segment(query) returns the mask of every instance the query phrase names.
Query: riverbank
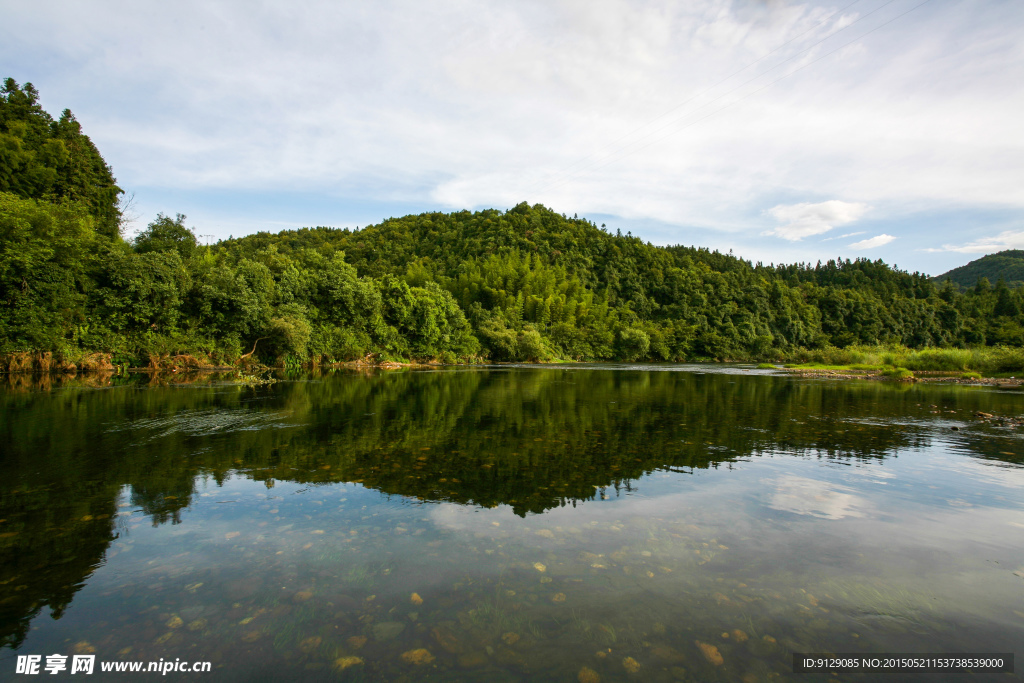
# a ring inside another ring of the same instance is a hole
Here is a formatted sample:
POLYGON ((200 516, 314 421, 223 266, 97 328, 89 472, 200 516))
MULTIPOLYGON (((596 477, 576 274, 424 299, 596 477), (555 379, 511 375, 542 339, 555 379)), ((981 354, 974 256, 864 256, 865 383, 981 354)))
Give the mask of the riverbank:
POLYGON ((990 346, 971 348, 934 348, 915 349, 899 346, 871 346, 855 345, 844 348, 827 347, 819 349, 795 349, 774 359, 777 364, 796 369, 841 371, 847 373, 867 372, 874 373, 896 373, 900 370, 908 371, 917 376, 936 376, 943 373, 968 379, 983 377, 1008 378, 1012 376, 1024 376, 1024 347, 990 346))
POLYGON ((923 371, 913 372, 903 368, 884 368, 862 369, 835 367, 830 368, 789 366, 776 368, 790 374, 806 377, 819 377, 833 379, 851 379, 904 382, 918 382, 975 385, 984 385, 1004 387, 1019 387, 1024 383, 1024 379, 1013 377, 984 377, 977 373, 959 373, 939 371, 923 371))
MULTIPOLYGON (((864 379, 914 382, 919 381, 964 384, 983 384, 1001 386, 1020 386, 1024 377, 1024 349, 1015 347, 985 347, 973 349, 909 349, 904 347, 852 346, 846 348, 796 349, 756 365, 757 369, 782 370, 794 374, 842 379, 864 379)), ((141 359, 127 360, 110 353, 87 352, 70 359, 51 353, 16 352, 0 354, 0 374, 20 374, 77 375, 93 373, 114 373, 143 372, 173 374, 192 372, 239 372, 250 375, 268 370, 312 370, 336 368, 395 369, 452 365, 501 364, 479 356, 457 358, 398 358, 381 353, 370 353, 344 361, 283 356, 271 360, 248 354, 235 358, 196 353, 150 355, 146 364, 138 364, 141 359)), ((726 359, 699 358, 675 359, 677 363, 725 362, 754 364, 766 358, 733 358, 726 359)), ((546 358, 529 362, 538 365, 587 362, 583 360, 546 358)))

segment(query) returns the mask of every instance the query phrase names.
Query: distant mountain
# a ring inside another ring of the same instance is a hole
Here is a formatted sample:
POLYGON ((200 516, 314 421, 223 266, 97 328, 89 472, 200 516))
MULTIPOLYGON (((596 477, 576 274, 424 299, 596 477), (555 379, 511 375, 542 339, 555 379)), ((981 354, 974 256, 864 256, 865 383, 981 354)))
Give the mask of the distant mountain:
POLYGON ((948 278, 962 289, 973 287, 981 277, 985 277, 994 285, 1001 277, 1009 287, 1018 287, 1024 285, 1024 250, 1006 250, 994 254, 990 254, 931 279, 939 285, 948 278))

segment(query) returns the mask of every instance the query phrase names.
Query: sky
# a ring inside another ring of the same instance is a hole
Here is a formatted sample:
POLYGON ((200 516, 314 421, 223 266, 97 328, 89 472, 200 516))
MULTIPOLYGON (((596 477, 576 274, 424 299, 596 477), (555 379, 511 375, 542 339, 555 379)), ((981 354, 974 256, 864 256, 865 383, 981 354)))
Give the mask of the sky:
POLYGON ((0 0, 5 35, 0 44, 0 76, 33 83, 51 115, 70 107, 133 200, 136 231, 157 215, 183 213, 202 241, 309 226, 362 227, 389 217, 431 211, 506 209, 525 200, 660 244, 699 245, 768 263, 866 257, 935 275, 991 252, 1024 247, 1024 7, 1020 0, 590 0, 298 2, 204 0, 200 2, 0 0))

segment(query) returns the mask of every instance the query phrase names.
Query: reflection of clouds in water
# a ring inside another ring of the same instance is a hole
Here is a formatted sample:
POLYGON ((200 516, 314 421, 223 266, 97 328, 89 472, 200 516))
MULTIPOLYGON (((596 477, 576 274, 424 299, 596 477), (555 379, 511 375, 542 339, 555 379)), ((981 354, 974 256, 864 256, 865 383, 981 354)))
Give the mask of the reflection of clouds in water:
POLYGON ((958 475, 969 477, 988 483, 994 483, 1011 488, 1024 488, 1024 468, 1017 464, 991 460, 985 460, 974 458, 957 460, 954 465, 958 475))
POLYGON ((448 503, 440 503, 431 506, 429 514, 430 520, 438 527, 455 531, 484 532, 493 532, 495 528, 492 521, 507 522, 511 518, 516 519, 507 505, 492 509, 448 503))
POLYGON ((864 517, 867 504, 862 498, 846 492, 850 489, 821 481, 792 476, 785 476, 774 480, 775 491, 772 495, 769 506, 777 510, 828 519, 838 520, 848 517, 864 517))
POLYGON ((898 476, 895 472, 883 470, 882 465, 872 465, 868 466, 858 466, 851 468, 845 472, 848 475, 862 476, 880 479, 893 479, 898 476))

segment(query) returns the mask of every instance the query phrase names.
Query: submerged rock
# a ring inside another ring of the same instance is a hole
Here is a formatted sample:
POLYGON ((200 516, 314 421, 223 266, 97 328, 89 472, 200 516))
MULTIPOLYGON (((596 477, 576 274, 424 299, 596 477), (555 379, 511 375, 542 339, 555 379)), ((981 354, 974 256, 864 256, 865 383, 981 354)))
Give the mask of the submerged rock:
POLYGON ((375 640, 383 642, 391 640, 395 638, 403 632, 405 628, 405 624, 401 622, 389 621, 391 622, 382 622, 377 624, 372 627, 372 632, 375 640))
POLYGON ((524 671, 528 666, 528 662, 524 656, 506 647, 498 647, 493 654, 495 660, 499 665, 517 668, 524 671))
POLYGON ((716 646, 699 641, 694 641, 708 662, 716 666, 720 666, 724 663, 724 659, 716 646))
POLYGON ((307 654, 319 647, 322 642, 322 637, 318 636, 313 636, 303 640, 299 644, 299 649, 307 654))
POLYGON ((346 657, 342 657, 335 660, 334 664, 334 668, 340 671, 343 671, 351 666, 364 664, 364 660, 360 657, 356 656, 350 656, 346 657))
POLYGON ((463 668, 475 668, 487 664, 488 660, 487 656, 481 652, 475 652, 460 656, 458 659, 459 666, 463 668))
POLYGON ((426 648, 417 648, 406 652, 401 655, 403 661, 416 665, 423 665, 431 663, 436 659, 426 648))
POLYGON ((580 669, 577 677, 578 683, 600 683, 600 677, 597 672, 585 666, 580 669))
POLYGON ((651 649, 651 654, 659 660, 666 663, 673 664, 682 663, 686 661, 686 657, 680 652, 669 646, 657 646, 651 649))
POLYGON ((636 673, 640 670, 641 666, 634 658, 630 657, 625 657, 622 661, 623 668, 630 673, 636 673))
POLYGON ((444 625, 438 625, 433 628, 431 632, 434 639, 442 649, 453 654, 459 654, 464 649, 452 629, 444 625))

